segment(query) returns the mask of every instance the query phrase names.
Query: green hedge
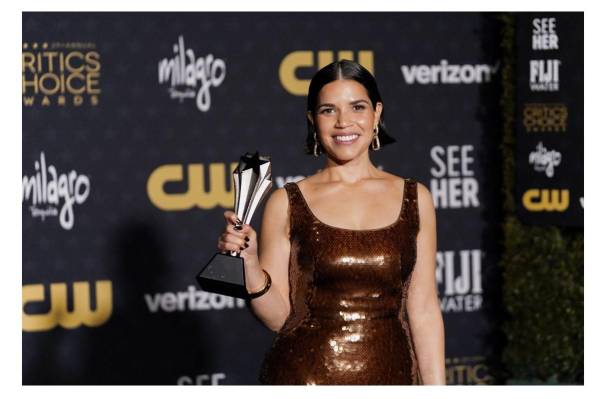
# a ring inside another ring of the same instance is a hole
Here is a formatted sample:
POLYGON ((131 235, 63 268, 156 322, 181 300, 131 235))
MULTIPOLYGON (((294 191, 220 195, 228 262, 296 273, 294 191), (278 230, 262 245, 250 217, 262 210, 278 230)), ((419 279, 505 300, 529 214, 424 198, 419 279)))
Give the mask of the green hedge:
POLYGON ((506 345, 501 358, 509 375, 508 384, 582 384, 583 378, 583 229, 529 226, 520 223, 515 214, 514 180, 515 172, 515 17, 513 13, 500 14, 503 25, 502 45, 503 53, 502 92, 501 103, 504 115, 502 150, 503 156, 503 205, 504 211, 503 234, 503 253, 500 263, 503 280, 503 300, 508 316, 502 327, 506 338, 506 345))

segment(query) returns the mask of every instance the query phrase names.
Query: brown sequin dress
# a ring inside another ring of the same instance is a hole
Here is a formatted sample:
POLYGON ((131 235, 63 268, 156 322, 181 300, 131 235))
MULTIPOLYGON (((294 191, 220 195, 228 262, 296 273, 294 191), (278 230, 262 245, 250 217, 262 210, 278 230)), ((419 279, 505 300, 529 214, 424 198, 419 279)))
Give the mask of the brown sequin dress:
POLYGON ((291 312, 275 339, 262 364, 258 380, 263 384, 275 385, 320 384, 395 384, 421 384, 420 376, 406 308, 407 292, 416 258, 416 237, 419 227, 416 180, 405 179, 404 195, 400 213, 393 223, 383 228, 360 230, 340 228, 324 224, 313 214, 296 183, 287 183, 285 187, 290 205, 290 234, 291 246, 289 266, 291 312))

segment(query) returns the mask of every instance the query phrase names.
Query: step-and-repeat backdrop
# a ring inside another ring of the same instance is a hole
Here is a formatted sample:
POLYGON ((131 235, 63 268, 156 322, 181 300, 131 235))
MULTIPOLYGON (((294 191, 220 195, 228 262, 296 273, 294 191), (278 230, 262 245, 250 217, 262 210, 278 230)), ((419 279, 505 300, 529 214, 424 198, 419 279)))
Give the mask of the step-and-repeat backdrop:
MULTIPOLYGON (((431 190, 437 211, 438 245, 436 277, 445 324, 448 384, 491 384, 498 357, 498 320, 501 181, 500 139, 502 122, 499 104, 501 70, 500 55, 501 24, 493 14, 463 13, 24 13, 22 42, 23 132, 22 176, 23 260, 23 384, 256 384, 259 366, 275 335, 260 323, 243 300, 203 292, 193 277, 215 252, 217 239, 224 226, 223 211, 234 206, 230 172, 244 152, 257 150, 271 156, 275 187, 306 177, 322 167, 325 159, 304 155, 306 93, 310 78, 321 67, 340 58, 357 60, 375 75, 383 98, 386 124, 397 142, 372 155, 374 164, 396 175, 415 178, 431 190)), ((252 225, 259 231, 262 209, 254 216, 252 225)))
POLYGON ((583 227, 584 200, 583 127, 583 13, 528 13, 517 16, 517 96, 516 119, 517 147, 516 164, 517 168, 516 193, 518 214, 524 222, 533 224, 583 227))

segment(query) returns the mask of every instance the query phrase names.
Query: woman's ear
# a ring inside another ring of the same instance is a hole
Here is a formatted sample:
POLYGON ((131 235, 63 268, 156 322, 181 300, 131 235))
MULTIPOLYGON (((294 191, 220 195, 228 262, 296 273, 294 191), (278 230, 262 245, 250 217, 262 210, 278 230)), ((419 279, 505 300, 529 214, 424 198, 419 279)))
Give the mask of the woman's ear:
POLYGON ((314 122, 312 114, 310 111, 307 111, 307 117, 312 125, 314 126, 314 122))
POLYGON ((375 119, 376 123, 375 126, 379 125, 380 118, 383 110, 383 104, 382 102, 378 102, 376 103, 375 112, 375 119))

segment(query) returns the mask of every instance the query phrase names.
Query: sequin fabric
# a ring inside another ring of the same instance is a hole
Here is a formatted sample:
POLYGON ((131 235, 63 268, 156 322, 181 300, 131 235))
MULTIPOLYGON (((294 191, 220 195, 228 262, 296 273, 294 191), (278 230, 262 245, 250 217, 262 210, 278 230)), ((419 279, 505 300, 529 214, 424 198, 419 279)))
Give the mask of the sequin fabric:
POLYGON ((406 178, 400 214, 393 223, 383 228, 364 230, 354 230, 331 226, 320 221, 312 212, 296 183, 290 182, 285 185, 289 203, 291 247, 289 265, 291 311, 264 358, 259 375, 259 383, 271 385, 412 385, 421 383, 406 307, 407 292, 416 258, 416 235, 419 228, 416 181, 406 178))

